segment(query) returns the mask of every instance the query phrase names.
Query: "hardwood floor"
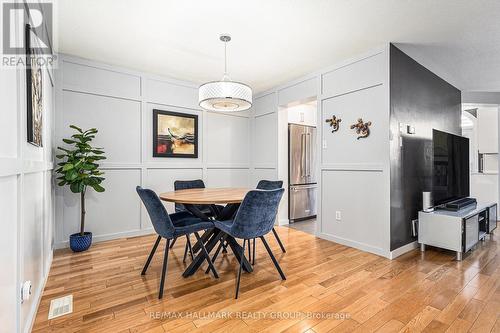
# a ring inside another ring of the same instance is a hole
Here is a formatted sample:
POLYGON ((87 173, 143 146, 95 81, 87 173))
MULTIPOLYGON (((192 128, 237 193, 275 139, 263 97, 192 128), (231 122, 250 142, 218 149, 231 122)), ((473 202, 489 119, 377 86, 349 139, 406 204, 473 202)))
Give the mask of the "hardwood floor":
POLYGON ((217 260, 216 266, 220 274, 218 281, 201 270, 188 279, 180 277, 185 265, 182 261, 185 240, 179 239, 171 253, 164 297, 160 302, 157 298, 164 240, 161 244, 146 276, 142 277, 140 272, 155 239, 154 235, 95 243, 88 252, 75 254, 66 249, 56 252, 32 332, 239 332, 415 332, 500 332, 500 269, 499 232, 482 244, 461 262, 453 261, 454 253, 430 249, 423 254, 415 250, 393 261, 321 239, 290 228, 278 227, 277 230, 287 249, 287 254, 282 254, 271 234, 266 237, 288 278, 282 282, 262 244, 258 242, 255 272, 242 274, 239 300, 234 299, 236 263, 233 255, 225 255, 217 260), (73 293, 74 303, 73 313, 48 321, 47 317, 50 299, 73 293))

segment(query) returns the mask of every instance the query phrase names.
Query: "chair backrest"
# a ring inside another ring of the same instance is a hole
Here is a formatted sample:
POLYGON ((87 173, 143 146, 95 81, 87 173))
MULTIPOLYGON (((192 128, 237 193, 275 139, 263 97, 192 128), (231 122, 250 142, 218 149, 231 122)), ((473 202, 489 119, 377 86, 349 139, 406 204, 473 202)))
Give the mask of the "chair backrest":
POLYGON ((282 187, 278 189, 270 190, 253 190, 248 192, 243 200, 233 221, 231 229, 232 235, 238 238, 249 239, 259 237, 268 233, 273 227, 275 219, 284 190, 282 187))
POLYGON ((272 190, 282 188, 283 184, 283 181, 280 180, 276 181, 264 180, 260 180, 258 183, 256 188, 258 189, 267 190, 272 190))
MULTIPOLYGON (((205 184, 204 184, 203 180, 199 179, 195 180, 178 180, 174 181, 174 190, 192 189, 197 188, 205 188, 205 184)), ((177 212, 184 211, 186 210, 183 204, 175 203, 175 211, 177 212)))
POLYGON ((136 190, 138 194, 145 206, 147 210, 151 220, 154 228, 157 234, 165 238, 173 238, 174 230, 174 226, 170 218, 166 209, 154 191, 137 186, 136 190))

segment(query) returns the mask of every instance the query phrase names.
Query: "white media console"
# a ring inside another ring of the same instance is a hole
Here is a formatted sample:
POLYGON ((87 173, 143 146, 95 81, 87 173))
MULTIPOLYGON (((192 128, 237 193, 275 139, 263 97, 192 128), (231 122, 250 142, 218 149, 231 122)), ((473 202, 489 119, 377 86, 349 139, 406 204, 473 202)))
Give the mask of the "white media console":
POLYGON ((491 234, 497 225, 497 203, 481 204, 477 204, 458 211, 437 210, 430 212, 419 211, 418 220, 418 241, 421 247, 421 251, 425 251, 425 245, 456 251, 456 260, 462 260, 463 254, 473 248, 480 240, 484 240, 487 234, 491 234))

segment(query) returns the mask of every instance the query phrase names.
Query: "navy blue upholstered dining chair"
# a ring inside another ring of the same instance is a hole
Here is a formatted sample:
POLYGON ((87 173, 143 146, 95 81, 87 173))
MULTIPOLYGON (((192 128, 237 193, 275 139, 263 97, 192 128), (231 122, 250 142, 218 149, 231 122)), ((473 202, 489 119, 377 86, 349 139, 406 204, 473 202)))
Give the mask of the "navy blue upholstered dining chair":
MULTIPOLYGON (((243 239, 243 243, 241 257, 245 257, 245 243, 250 244, 250 240, 256 238, 260 238, 273 262, 282 279, 285 280, 286 278, 271 250, 264 237, 268 233, 272 230, 280 201, 285 190, 281 188, 274 190, 252 190, 247 193, 238 210, 233 220, 219 221, 214 221, 215 227, 232 237, 236 238, 243 239)), ((240 263, 237 277, 235 298, 238 298, 242 266, 244 261, 240 259, 240 263)))
MULTIPOLYGON (((190 189, 205 188, 205 185, 203 181, 204 180, 198 179, 194 180, 178 180, 174 181, 174 189, 175 191, 179 190, 190 189)), ((186 211, 186 209, 183 204, 179 203, 175 203, 175 211, 177 212, 186 211)), ((199 210, 205 210, 210 213, 209 207, 203 207, 203 205, 199 205, 197 206, 201 209, 199 210)))
MULTIPOLYGON (((197 179, 195 180, 178 180, 174 181, 174 190, 197 189, 202 189, 206 187, 202 179, 197 179)), ((203 214, 209 217, 213 217, 216 213, 220 213, 224 207, 220 205, 213 205, 212 207, 209 205, 194 205, 195 208, 199 210, 203 214)), ((186 235, 186 242, 184 254, 183 262, 185 262, 188 251, 188 249, 192 259, 194 258, 193 251, 191 244, 189 235, 186 235)), ((179 213, 184 212, 189 213, 187 209, 184 204, 179 203, 175 203, 175 211, 179 213)), ((175 237, 170 246, 171 249, 177 240, 175 237)), ((203 240, 205 241, 205 237, 202 235, 203 240)), ((194 251, 198 251, 195 247, 194 251)))
MULTIPOLYGON (((259 189, 268 190, 272 190, 282 188, 284 182, 280 180, 276 181, 264 180, 260 180, 258 183, 256 188, 259 189)), ((286 250, 274 227, 273 227, 272 231, 274 236, 276 239, 283 253, 286 253, 286 250)), ((254 264, 255 256, 255 247, 254 245, 253 252, 252 261, 254 264)), ((254 240, 254 244, 255 246, 255 242, 254 240)))
MULTIPOLYGON (((205 185, 202 179, 198 179, 196 180, 178 180, 174 181, 174 190, 192 189, 201 188, 205 188, 205 185)), ((186 241, 183 259, 184 263, 186 260, 188 250, 192 259, 194 258, 193 251, 190 240, 190 235, 186 235, 186 241)), ((192 214, 188 212, 183 204, 179 203, 175 203, 175 209, 176 213, 182 217, 186 216, 181 214, 187 214, 192 217, 192 214)), ((172 248, 177 240, 177 237, 173 239, 169 247, 172 248)), ((201 207, 200 205, 199 209, 202 210, 209 211, 209 207, 201 207)))
POLYGON ((187 217, 180 219, 174 224, 165 207, 154 191, 137 186, 136 190, 146 208, 152 222, 155 231, 158 235, 157 239, 150 253, 143 269, 140 275, 145 275, 149 265, 162 238, 166 238, 166 242, 159 292, 159 300, 163 297, 164 282, 167 273, 168 259, 168 254, 170 241, 177 237, 188 235, 194 232, 203 255, 208 262, 210 268, 217 279, 218 274, 198 233, 200 231, 213 228, 214 224, 210 221, 205 221, 195 217, 187 217))

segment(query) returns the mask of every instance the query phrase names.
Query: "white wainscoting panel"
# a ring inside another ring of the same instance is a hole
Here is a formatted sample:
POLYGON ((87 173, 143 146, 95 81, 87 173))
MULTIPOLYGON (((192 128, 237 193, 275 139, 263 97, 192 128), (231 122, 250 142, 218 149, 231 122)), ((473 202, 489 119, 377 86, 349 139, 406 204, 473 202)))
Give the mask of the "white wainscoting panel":
POLYGON ((303 81, 288 87, 280 90, 278 93, 279 106, 285 106, 291 103, 301 101, 318 95, 318 81, 317 77, 313 77, 313 78, 303 81))
POLYGON ((205 183, 207 187, 242 187, 244 188, 249 187, 250 170, 245 168, 239 169, 220 169, 207 169, 207 174, 205 183))
POLYGON ((0 234, 0 242, 1 246, 0 257, 0 284, 1 288, 0 297, 0 320, 2 328, 6 332, 16 332, 16 315, 18 303, 18 291, 17 286, 18 280, 17 263, 18 259, 17 244, 17 234, 18 230, 17 217, 17 199, 18 195, 17 190, 18 176, 0 177, 0 208, 2 215, 2 231, 0 234))
POLYGON ((373 252, 382 252, 387 250, 389 245, 389 229, 386 190, 390 184, 386 184, 386 178, 382 172, 372 171, 324 171, 322 173, 322 209, 321 213, 322 221, 322 232, 351 244, 373 252), (341 221, 336 220, 336 211, 341 212, 341 221))
POLYGON ((62 69, 64 73, 63 78, 63 89, 79 91, 110 96, 125 98, 139 99, 141 92, 141 81, 139 76, 109 70, 95 67, 90 65, 76 63, 62 60, 62 69))
POLYGON ((43 224, 42 236, 43 242, 43 251, 44 265, 43 269, 45 274, 49 273, 52 256, 52 250, 54 246, 55 222, 55 190, 53 185, 53 174, 52 170, 46 170, 43 175, 44 179, 43 194, 44 215, 43 224))
MULTIPOLYGON (((103 236, 112 234, 128 232, 140 229, 140 200, 135 190, 136 186, 141 184, 141 169, 109 169, 104 171, 106 180, 103 184, 106 190, 104 193, 96 193, 93 189, 89 189, 86 195, 86 231, 90 231, 97 236, 103 236)), ((72 193, 67 187, 64 191, 64 233, 63 240, 69 240, 69 235, 79 231, 80 221, 80 198, 79 194, 72 193)))
POLYGON ((248 166, 250 162, 249 159, 249 132, 250 128, 249 123, 249 119, 245 117, 233 116, 224 115, 212 112, 205 112, 206 117, 205 124, 207 130, 204 138, 205 142, 204 146, 206 150, 206 161, 208 166, 215 165, 225 165, 248 166))
MULTIPOLYGON (((42 256, 44 238, 42 238, 43 234, 44 208, 43 196, 44 192, 44 173, 31 173, 24 175, 23 190, 23 211, 24 223, 21 232, 20 242, 23 246, 23 260, 22 271, 23 281, 31 280, 32 284, 32 291, 35 295, 43 284, 43 270, 44 260, 42 256)), ((21 309, 21 322, 28 322, 32 308, 24 305, 21 309)), ((30 299, 29 303, 36 301, 35 299, 30 299)))
POLYGON ((347 65, 326 73, 322 75, 322 94, 325 96, 334 96, 361 89, 376 85, 384 82, 387 74, 386 55, 381 53, 347 65))
POLYGON ((254 115, 257 116, 268 113, 276 112, 277 110, 277 94, 273 92, 257 98, 253 101, 253 105, 252 109, 254 110, 254 115))
POLYGON ((277 163, 277 133, 276 135, 277 127, 277 112, 255 117, 253 129, 253 139, 251 144, 253 164, 256 167, 275 167, 277 163))
POLYGON ((159 104, 171 105, 186 108, 199 109, 198 102, 198 89, 191 85, 184 85, 152 79, 145 79, 145 98, 147 101, 159 104))
POLYGON ((359 91, 323 100, 322 113, 322 119, 330 118, 334 115, 342 120, 339 131, 332 133, 329 124, 324 121, 321 122, 323 137, 323 143, 326 143, 326 148, 322 148, 322 164, 347 163, 385 163, 388 159, 389 154, 388 143, 388 111, 385 106, 385 86, 381 85, 359 91), (351 124, 355 124, 360 116, 364 122, 371 121, 370 134, 368 138, 357 139, 358 136, 354 130, 349 128, 351 124))
POLYGON ((96 138, 93 142, 94 146, 103 147, 107 155, 106 163, 139 163, 141 159, 141 106, 140 102, 81 93, 68 91, 63 91, 62 132, 59 134, 64 137, 68 137, 75 132, 68 126, 74 124, 84 129, 95 127, 99 130, 96 138))
MULTIPOLYGON (((255 168, 253 171, 250 184, 250 188, 255 188, 260 180, 278 180, 277 177, 277 170, 274 168, 265 169, 263 168, 255 168)), ((284 184, 284 187, 287 187, 287 184, 284 184)))
POLYGON ((12 69, 3 69, 0 77, 1 105, 2 109, 1 113, 0 130, 0 157, 15 158, 17 155, 17 140, 13 140, 17 137, 18 120, 17 107, 17 95, 16 91, 17 85, 12 83, 16 81, 16 71, 12 69))
MULTIPOLYGON (((52 231, 54 207, 52 177, 53 162, 52 157, 54 129, 54 88, 47 71, 42 68, 43 123, 42 134, 44 147, 37 147, 27 142, 27 120, 26 71, 21 68, 3 68, 0 77, 0 210, 2 215, 0 221, 2 228, 0 235, 0 332, 30 333, 51 262, 53 238, 52 231), (31 298, 21 303, 20 286, 27 280, 32 281, 31 298)), ((12 17, 16 27, 23 21, 24 11, 19 11, 12 17)), ((23 30, 15 29, 12 36, 18 41, 24 40, 23 30)), ((20 5, 27 1, 18 1, 20 5)))

